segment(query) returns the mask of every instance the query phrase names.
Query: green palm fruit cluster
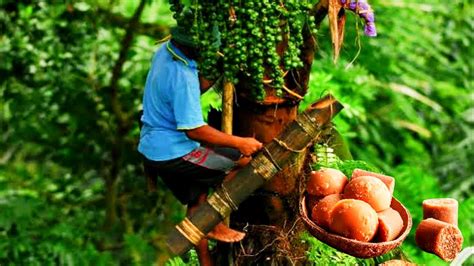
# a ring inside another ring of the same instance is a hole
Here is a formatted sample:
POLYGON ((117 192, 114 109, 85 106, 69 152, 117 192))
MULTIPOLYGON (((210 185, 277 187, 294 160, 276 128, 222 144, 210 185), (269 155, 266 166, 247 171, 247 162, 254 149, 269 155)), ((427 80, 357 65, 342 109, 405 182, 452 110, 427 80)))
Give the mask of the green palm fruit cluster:
POLYGON ((303 63, 300 56, 303 43, 303 30, 305 26, 312 32, 316 31, 315 19, 307 14, 312 4, 307 0, 208 0, 204 1, 194 0, 188 1, 170 0, 171 9, 178 24, 189 29, 195 40, 199 45, 201 58, 199 64, 200 74, 209 79, 215 79, 223 74, 225 78, 235 84, 244 78, 251 85, 252 95, 256 100, 263 100, 265 96, 264 85, 275 88, 277 95, 283 96, 284 76, 288 70, 302 67, 303 63), (285 41, 287 45, 282 54, 277 54, 277 44, 285 41))

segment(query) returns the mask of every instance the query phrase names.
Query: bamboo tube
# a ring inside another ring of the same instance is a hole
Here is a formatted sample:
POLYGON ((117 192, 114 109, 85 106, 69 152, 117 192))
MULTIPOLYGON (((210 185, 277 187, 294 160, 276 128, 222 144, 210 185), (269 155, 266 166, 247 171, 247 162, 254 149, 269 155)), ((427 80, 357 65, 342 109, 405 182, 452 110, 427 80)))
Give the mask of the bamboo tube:
POLYGON ((198 206, 196 211, 175 227, 167 236, 167 243, 171 251, 177 255, 182 255, 199 242, 200 238, 208 233, 221 221, 230 214, 232 210, 236 210, 238 205, 247 198, 257 189, 274 176, 279 170, 292 163, 299 153, 304 152, 311 142, 319 138, 323 129, 330 121, 343 107, 333 96, 328 95, 312 105, 285 128, 282 133, 254 156, 252 161, 238 172, 234 178, 226 182, 209 197, 208 201, 198 206))

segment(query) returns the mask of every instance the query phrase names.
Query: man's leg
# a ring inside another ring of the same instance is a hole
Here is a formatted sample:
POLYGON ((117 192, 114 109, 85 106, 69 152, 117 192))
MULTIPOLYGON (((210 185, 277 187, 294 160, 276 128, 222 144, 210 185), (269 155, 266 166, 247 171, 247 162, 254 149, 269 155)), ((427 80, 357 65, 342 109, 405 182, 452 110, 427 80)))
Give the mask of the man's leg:
MULTIPOLYGON (((202 239, 196 247, 195 246, 196 250, 198 256, 199 262, 201 266, 210 266, 214 265, 211 259, 208 246, 208 240, 206 239, 202 239)), ((201 194, 195 202, 190 202, 188 205, 186 215, 188 216, 192 214, 199 205, 200 204, 206 201, 206 194, 201 194)))
MULTIPOLYGON (((245 234, 229 228, 221 222, 207 235, 207 237, 213 239, 226 242, 236 242, 242 240, 245 234)), ((196 250, 200 264, 202 266, 210 266, 214 265, 214 264, 211 258, 208 246, 208 239, 202 239, 196 247, 195 246, 196 250)), ((207 198, 207 194, 201 194, 196 202, 190 203, 188 205, 186 216, 190 216, 197 208, 201 203, 205 202, 207 198)))
POLYGON ((158 174, 156 169, 147 165, 148 164, 144 164, 144 172, 147 184, 147 188, 149 193, 158 191, 157 190, 157 182, 158 174))
MULTIPOLYGON (((216 225, 212 231, 208 233, 207 237, 218 241, 231 243, 241 241, 246 234, 232 229, 227 226, 222 222, 216 225)), ((188 205, 187 212, 187 216, 193 213, 201 203, 204 203, 207 199, 207 194, 202 194, 198 197, 198 201, 190 202, 188 205)))
MULTIPOLYGON (((207 147, 201 147, 182 158, 186 161, 194 165, 200 169, 200 174, 196 175, 196 181, 201 183, 209 187, 211 187, 233 178, 237 172, 237 168, 242 167, 250 161, 249 157, 241 157, 239 151, 229 148, 216 148, 212 149, 207 147), (220 176, 217 180, 214 178, 220 176)), ((228 226, 221 222, 207 235, 209 238, 224 242, 237 242, 243 239, 245 235, 244 233, 231 229, 228 226)))

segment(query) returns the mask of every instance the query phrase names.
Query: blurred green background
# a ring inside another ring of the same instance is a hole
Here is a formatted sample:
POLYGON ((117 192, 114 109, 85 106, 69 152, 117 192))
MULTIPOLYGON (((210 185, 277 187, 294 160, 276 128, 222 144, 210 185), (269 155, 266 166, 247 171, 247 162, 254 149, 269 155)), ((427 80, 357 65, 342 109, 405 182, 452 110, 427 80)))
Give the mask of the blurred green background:
MULTIPOLYGON (((158 48, 157 41, 166 36, 168 27, 174 24, 167 1, 100 0, 96 1, 26 1, 0 0, 0 265, 102 265, 117 264, 146 265, 163 263, 163 234, 184 216, 184 209, 166 189, 148 195, 136 146, 139 134, 137 114, 141 107, 142 90, 153 52, 158 48)), ((472 2, 467 0, 440 1, 373 0, 379 36, 373 39, 362 35, 362 26, 351 13, 348 17, 345 42, 339 63, 333 65, 327 19, 318 33, 319 51, 314 61, 309 91, 300 109, 327 93, 333 93, 346 107, 334 123, 348 141, 354 157, 378 167, 396 178, 395 196, 405 204, 413 215, 414 228, 401 249, 415 262, 430 265, 448 265, 437 257, 420 251, 414 244, 414 231, 422 216, 421 201, 426 198, 453 197, 459 201, 459 226, 464 236, 464 247, 473 246, 474 206, 474 120, 473 61, 474 11, 472 2)), ((312 247, 307 255, 317 264, 372 264, 342 255, 309 237, 312 247)), ((210 92, 203 97, 203 110, 221 105, 219 95, 210 92)), ((182 264, 181 260, 175 259, 170 264, 182 264)), ((193 254, 189 264, 195 263, 193 254)))

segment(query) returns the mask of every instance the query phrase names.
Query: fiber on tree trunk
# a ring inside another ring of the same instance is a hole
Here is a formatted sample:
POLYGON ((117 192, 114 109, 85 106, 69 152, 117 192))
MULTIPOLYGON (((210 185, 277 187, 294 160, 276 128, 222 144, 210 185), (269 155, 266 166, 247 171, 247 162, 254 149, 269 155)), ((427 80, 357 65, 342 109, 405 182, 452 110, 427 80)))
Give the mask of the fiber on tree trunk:
POLYGON ((296 120, 289 124, 279 137, 274 139, 269 143, 259 152, 255 156, 251 163, 239 171, 233 179, 223 184, 214 194, 210 196, 207 202, 199 206, 195 213, 187 217, 168 235, 167 242, 172 252, 178 255, 180 255, 186 252, 209 232, 224 218, 228 216, 232 210, 236 210, 238 205, 243 201, 252 193, 267 181, 273 178, 276 173, 284 167, 294 162, 295 155, 305 151, 309 144, 319 137, 324 126, 342 109, 342 105, 338 102, 330 95, 328 95, 311 106, 304 112, 297 117, 296 120))

